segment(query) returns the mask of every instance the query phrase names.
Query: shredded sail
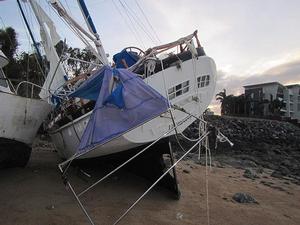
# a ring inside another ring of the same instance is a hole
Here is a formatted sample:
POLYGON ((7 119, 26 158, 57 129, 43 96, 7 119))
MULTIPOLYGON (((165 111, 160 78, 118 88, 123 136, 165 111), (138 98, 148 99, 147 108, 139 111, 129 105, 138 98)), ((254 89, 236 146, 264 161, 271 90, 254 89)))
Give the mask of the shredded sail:
POLYGON ((47 99, 49 96, 49 91, 54 90, 60 87, 65 83, 66 79, 66 74, 61 64, 60 60, 54 47, 60 40, 60 38, 57 32, 53 22, 49 16, 45 12, 42 8, 35 0, 31 0, 30 3, 39 23, 40 27, 40 33, 42 41, 43 46, 47 56, 47 60, 49 61, 50 66, 48 74, 42 89, 39 95, 42 99, 47 99))
POLYGON ((80 153, 90 151, 94 146, 103 144, 144 123, 154 118, 167 111, 168 107, 167 99, 165 98, 147 84, 135 74, 125 69, 115 69, 105 66, 94 75, 73 93, 69 96, 96 100, 96 105, 81 139, 80 145, 78 151, 80 153))

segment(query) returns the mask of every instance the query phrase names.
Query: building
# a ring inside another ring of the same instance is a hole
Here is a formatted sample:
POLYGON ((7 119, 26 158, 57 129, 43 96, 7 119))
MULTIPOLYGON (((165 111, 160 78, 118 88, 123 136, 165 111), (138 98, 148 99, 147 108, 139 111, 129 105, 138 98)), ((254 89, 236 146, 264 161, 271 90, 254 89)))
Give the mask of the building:
POLYGON ((286 87, 288 91, 288 93, 285 99, 287 99, 287 107, 285 108, 288 108, 287 114, 289 113, 290 114, 286 116, 297 119, 300 121, 300 84, 294 84, 292 85, 287 85, 286 87))
POLYGON ((271 83, 266 83, 251 85, 244 86, 245 90, 245 96, 247 103, 247 110, 246 110, 250 116, 270 116, 275 114, 278 115, 282 115, 286 112, 282 109, 278 111, 272 107, 274 105, 273 102, 283 102, 284 100, 284 95, 286 91, 286 89, 283 85, 278 82, 269 82, 271 83))
POLYGON ((277 116, 290 117, 293 119, 298 119, 300 122, 300 85, 298 84, 285 86, 277 82, 271 82, 267 83, 264 83, 244 86, 245 91, 246 105, 246 111, 249 116, 277 116))

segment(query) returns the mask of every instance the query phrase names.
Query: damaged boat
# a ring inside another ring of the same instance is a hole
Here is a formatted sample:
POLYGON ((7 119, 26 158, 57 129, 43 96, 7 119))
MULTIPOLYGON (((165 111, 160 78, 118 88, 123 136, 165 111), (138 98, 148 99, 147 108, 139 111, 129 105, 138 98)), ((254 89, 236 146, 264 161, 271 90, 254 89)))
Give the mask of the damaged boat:
MULTIPOLYGON (((0 167, 4 167, 25 166, 29 160, 33 141, 39 128, 51 109, 51 106, 46 102, 40 99, 35 99, 32 92, 31 97, 23 97, 18 94, 18 88, 16 91, 5 75, 3 69, 9 62, 4 54, 0 49, 0 101, 2 105, 0 108, 0 167)), ((34 84, 31 83, 32 87, 33 92, 34 84)))
MULTIPOLYGON (((110 67, 103 47, 83 0, 79 2, 89 29, 88 32, 72 18, 58 1, 52 0, 51 4, 70 27, 76 30, 82 39, 91 39, 95 45, 94 53, 96 58, 96 62, 87 62, 94 66, 87 76, 83 79, 80 85, 74 85, 69 81, 62 83, 60 88, 54 92, 52 96, 59 96, 59 105, 53 113, 48 127, 49 133, 61 157, 68 159, 73 158, 79 159, 103 156, 124 151, 153 142, 173 127, 180 121, 185 120, 176 130, 168 133, 166 137, 182 132, 201 115, 210 103, 214 93, 216 81, 216 67, 213 59, 206 55, 199 41, 196 31, 191 34, 176 41, 166 44, 150 48, 144 51, 136 47, 127 47, 114 56, 115 68, 110 67), (153 105, 144 104, 149 98, 153 105), (131 81, 126 84, 127 80, 131 81)), ((59 76, 63 78, 64 74, 56 73, 52 79, 59 76)))
POLYGON ((64 183, 73 194, 79 205, 91 224, 95 224, 79 198, 91 189, 139 156, 141 162, 135 170, 143 170, 143 166, 152 175, 151 179, 153 183, 147 191, 113 224, 117 224, 157 183, 168 183, 169 188, 174 190, 178 200, 180 193, 177 183, 175 165, 197 146, 200 154, 201 145, 205 147, 207 156, 209 132, 205 122, 200 117, 213 99, 216 83, 216 66, 214 60, 206 55, 201 45, 196 31, 175 41, 143 50, 137 47, 128 47, 113 56, 114 65, 110 64, 91 17, 83 0, 78 0, 81 11, 87 24, 88 30, 84 28, 70 16, 61 3, 56 0, 51 0, 50 4, 73 32, 86 44, 88 49, 93 53, 95 60, 91 61, 84 61, 80 59, 72 58, 65 52, 58 56, 54 47, 58 42, 58 35, 51 19, 35 0, 29 0, 32 8, 43 33, 42 38, 48 42, 47 47, 52 46, 52 50, 45 53, 50 64, 50 69, 40 96, 44 98, 48 96, 48 102, 55 106, 48 119, 47 130, 60 156, 66 160, 59 164, 60 169, 64 183), (113 170, 79 193, 75 190, 68 179, 68 170, 73 160, 78 160, 112 156, 117 156, 119 160, 123 154, 127 154, 113 170), (193 142, 193 146, 189 149, 175 162, 169 137, 180 134, 196 120, 200 121, 199 126, 203 124, 203 132, 199 132, 199 138, 195 139, 186 138, 193 142), (63 66, 64 62, 70 59, 79 61, 89 65, 89 70, 85 73, 70 79, 65 79, 67 73, 63 66), (164 163, 164 154, 168 155, 169 163, 168 169, 164 163), (165 145, 154 146, 161 143, 165 145))

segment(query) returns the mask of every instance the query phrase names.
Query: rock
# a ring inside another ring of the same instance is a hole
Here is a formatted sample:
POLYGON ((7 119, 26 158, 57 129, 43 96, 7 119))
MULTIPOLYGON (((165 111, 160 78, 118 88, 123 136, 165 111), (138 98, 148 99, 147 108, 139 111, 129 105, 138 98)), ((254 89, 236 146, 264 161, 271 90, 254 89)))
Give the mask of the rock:
POLYGON ((243 176, 246 178, 252 179, 259 178, 259 177, 255 171, 251 169, 246 169, 244 172, 243 176))
POLYGON ((280 191, 287 191, 283 188, 278 186, 271 186, 272 188, 280 191))
MULTIPOLYGON (((209 125, 217 128, 233 142, 235 146, 231 147, 227 142, 222 143, 218 142, 217 149, 213 148, 215 142, 211 143, 212 156, 223 156, 225 155, 232 158, 239 159, 234 162, 226 161, 225 163, 223 158, 219 162, 225 165, 230 165, 236 168, 255 168, 262 167, 274 170, 279 170, 273 175, 278 177, 287 176, 291 177, 292 175, 300 177, 300 155, 299 151, 300 141, 300 128, 287 122, 263 119, 246 118, 227 116, 203 116, 209 125)), ((192 137, 193 135, 198 136, 198 122, 195 122, 185 130, 187 136, 192 137)), ((191 143, 186 141, 181 140, 184 147, 188 148, 191 143)), ((182 154, 182 149, 173 147, 180 157, 182 154)), ((194 162, 200 164, 197 159, 197 154, 191 158, 194 162)), ((251 175, 245 174, 247 178, 253 179, 251 175)), ((258 176, 261 172, 258 170, 254 170, 258 176)), ((220 167, 217 163, 213 163, 213 166, 220 167)))
POLYGON ((271 186, 271 182, 264 181, 260 181, 260 183, 266 186, 272 187, 271 186))
POLYGON ((45 209, 50 210, 52 210, 56 207, 53 205, 49 205, 45 207, 47 208, 45 209))
POLYGON ((233 200, 239 203, 254 203, 258 204, 258 203, 250 194, 244 193, 237 193, 235 194, 234 194, 232 198, 233 198, 233 200))
POLYGON ((264 172, 263 168, 261 167, 259 167, 256 169, 256 173, 261 174, 264 172))
POLYGON ((280 166, 279 170, 278 168, 278 172, 279 172, 284 176, 286 176, 290 174, 290 170, 286 167, 284 166, 280 166))
POLYGON ((282 178, 283 176, 281 173, 277 171, 273 171, 271 175, 273 177, 278 178, 282 178))
POLYGON ((185 169, 183 169, 183 172, 189 174, 191 172, 189 170, 185 169))

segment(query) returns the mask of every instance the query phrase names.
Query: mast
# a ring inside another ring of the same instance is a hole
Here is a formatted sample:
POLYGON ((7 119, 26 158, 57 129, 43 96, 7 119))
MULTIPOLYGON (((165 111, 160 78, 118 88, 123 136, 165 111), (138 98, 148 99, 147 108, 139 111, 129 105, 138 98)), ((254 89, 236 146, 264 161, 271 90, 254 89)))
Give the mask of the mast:
POLYGON ((106 56, 105 51, 102 44, 98 33, 88 10, 84 0, 77 0, 80 7, 82 13, 84 17, 88 27, 90 31, 95 37, 97 41, 97 43, 95 43, 96 47, 98 50, 98 51, 102 56, 102 58, 105 58, 106 62, 105 64, 107 65, 108 63, 107 57, 106 56))
POLYGON ((50 63, 49 71, 42 89, 39 95, 42 99, 47 98, 49 103, 51 102, 51 93, 61 87, 65 82, 67 80, 66 73, 62 65, 61 59, 59 57, 56 51, 55 46, 60 40, 60 38, 57 32, 53 22, 49 16, 45 12, 37 2, 36 0, 28 0, 39 24, 40 28, 40 35, 42 40, 42 44, 46 54, 47 59, 50 63))
POLYGON ((28 22, 23 10, 22 6, 21 5, 19 0, 17 0, 18 5, 21 12, 22 17, 29 32, 31 38, 33 42, 33 44, 36 50, 38 57, 40 61, 41 63, 42 61, 42 56, 38 47, 38 45, 34 37, 31 29, 28 22))
POLYGON ((96 28, 91 17, 84 1, 85 0, 77 0, 78 3, 80 7, 82 13, 84 17, 88 27, 91 33, 92 32, 96 38, 97 39, 99 40, 99 35, 97 33, 96 28))
POLYGON ((102 44, 93 22, 88 11, 84 1, 78 1, 81 10, 88 25, 89 31, 94 35, 92 35, 78 24, 66 11, 59 1, 57 0, 50 0, 51 5, 56 9, 61 17, 70 25, 83 34, 88 38, 93 41, 96 47, 98 53, 99 59, 103 65, 108 65, 109 63, 107 58, 102 44))

